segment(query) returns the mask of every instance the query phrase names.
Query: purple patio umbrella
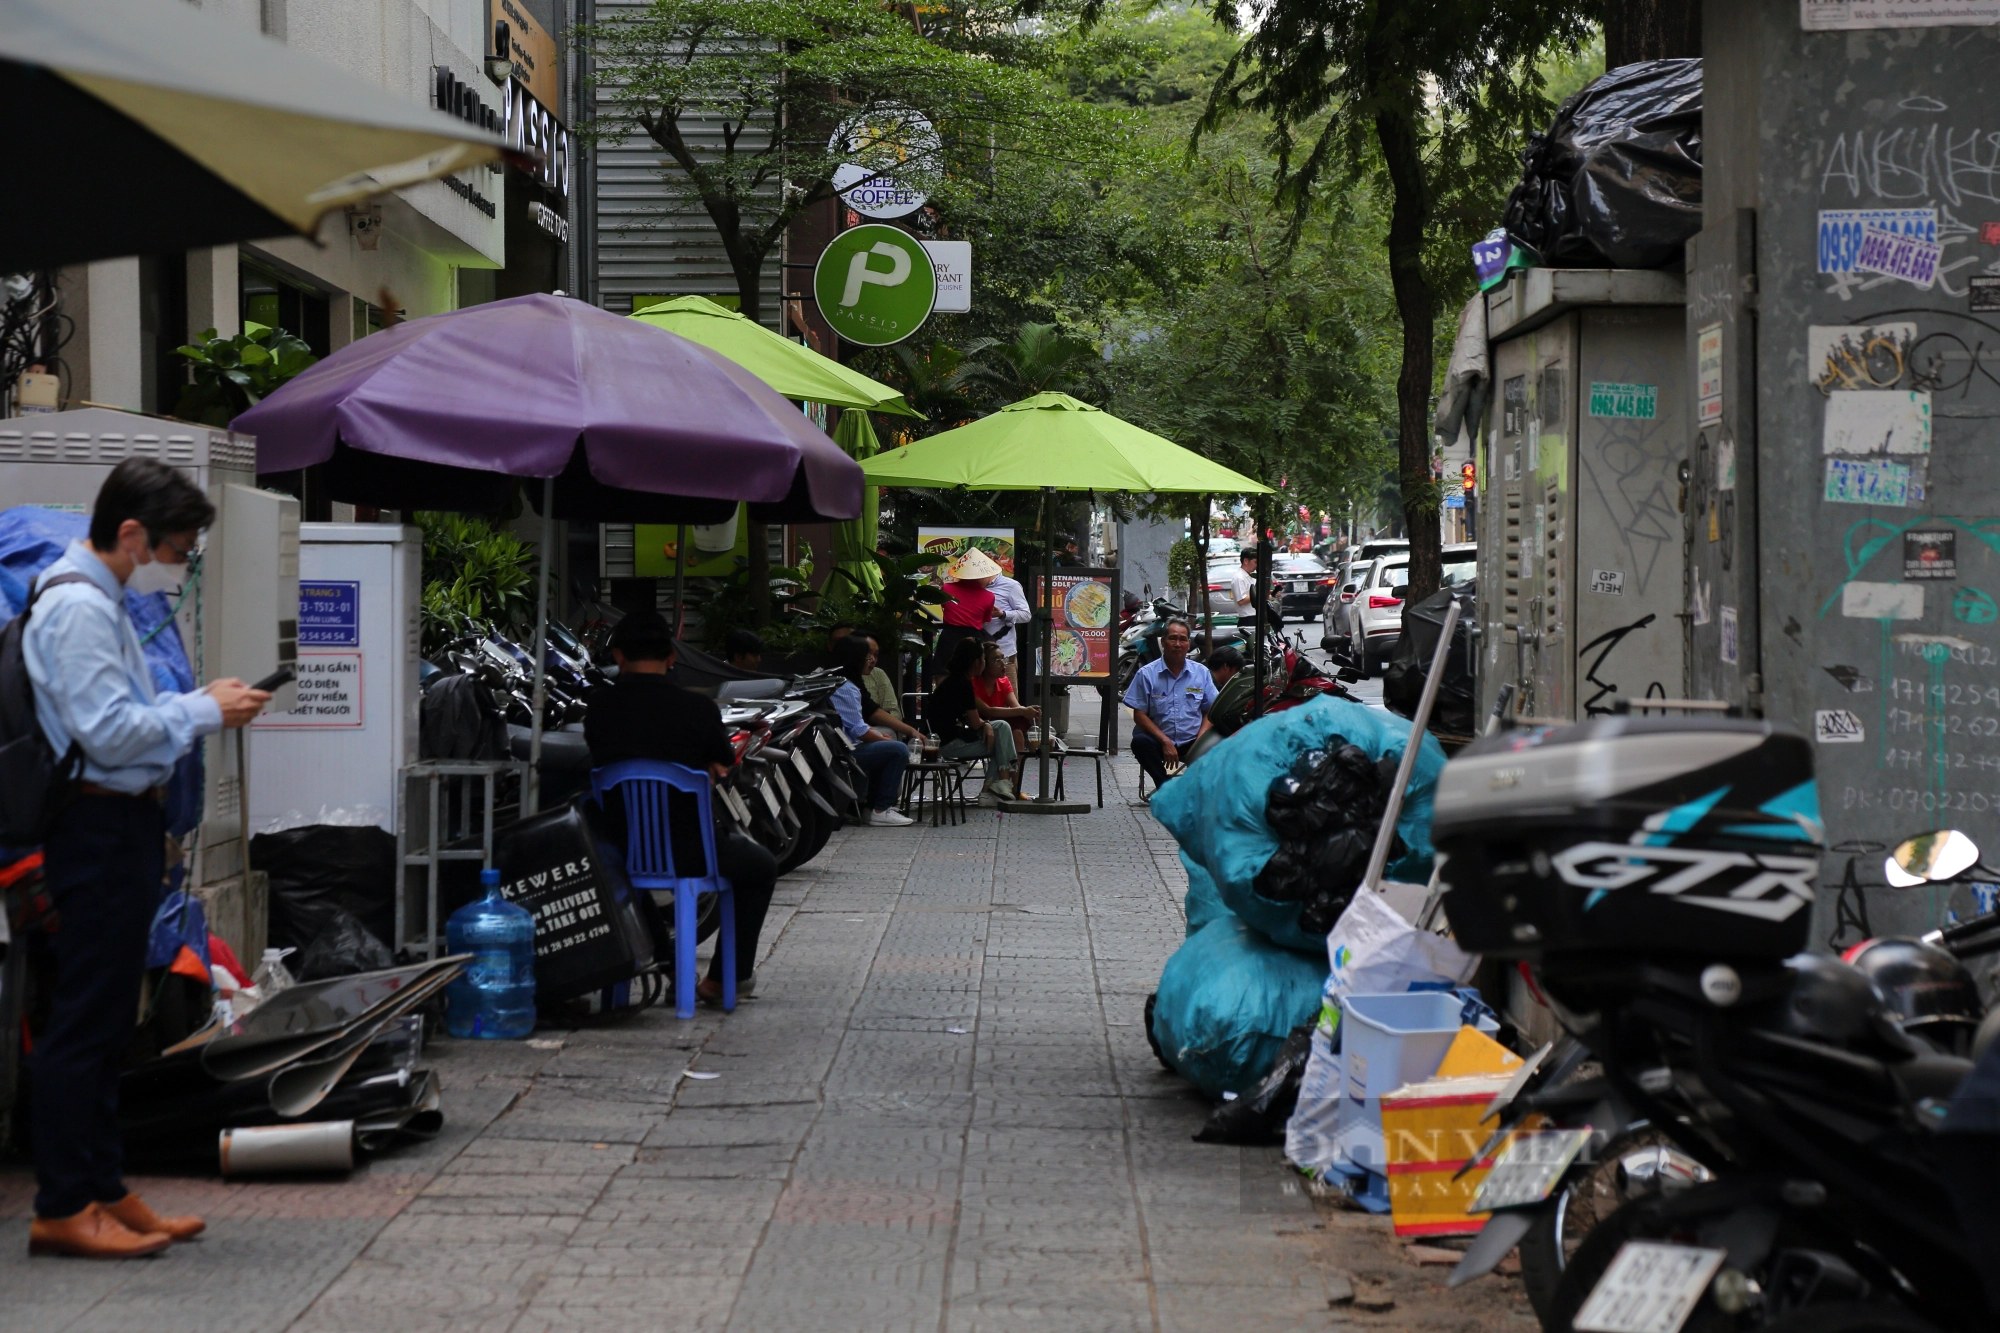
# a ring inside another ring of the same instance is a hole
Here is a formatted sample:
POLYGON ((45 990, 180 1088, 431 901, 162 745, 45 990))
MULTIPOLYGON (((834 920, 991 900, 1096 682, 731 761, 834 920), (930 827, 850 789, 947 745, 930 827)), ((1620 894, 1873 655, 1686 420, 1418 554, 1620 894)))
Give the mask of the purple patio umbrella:
POLYGON ((323 464, 329 494, 340 501, 393 508, 498 511, 509 507, 521 479, 552 481, 555 516, 589 521, 714 522, 745 500, 755 521, 843 520, 859 514, 864 491, 860 467, 792 405, 733 361, 676 335, 562 296, 530 295, 409 321, 351 344, 300 375, 236 420, 234 428, 258 436, 258 472, 268 474, 323 464))
POLYGON ((231 424, 256 436, 260 475, 322 465, 328 494, 339 501, 391 508, 495 512, 507 509, 524 479, 543 482, 529 489, 543 518, 533 726, 526 810, 537 804, 547 650, 548 566, 554 519, 707 524, 724 520, 741 501, 758 521, 845 520, 859 515, 863 499, 862 469, 796 408, 739 365, 678 335, 561 296, 529 295, 409 321, 355 342, 299 375, 231 424))

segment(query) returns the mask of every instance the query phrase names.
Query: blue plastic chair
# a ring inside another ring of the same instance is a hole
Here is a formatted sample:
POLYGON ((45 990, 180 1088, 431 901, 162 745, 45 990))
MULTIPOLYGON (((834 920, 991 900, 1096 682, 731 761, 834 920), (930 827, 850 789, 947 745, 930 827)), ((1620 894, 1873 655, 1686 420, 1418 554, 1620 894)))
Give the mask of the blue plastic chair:
POLYGON ((592 770, 592 793, 601 806, 621 787, 627 825, 626 872, 635 891, 672 890, 674 899, 676 1012, 681 1019, 693 1018, 696 1000, 695 961, 698 898, 712 892, 719 898, 724 1010, 733 1012, 737 999, 737 966, 733 890, 729 881, 719 875, 711 803, 710 775, 677 763, 633 759, 592 770), (674 864, 669 812, 669 793, 676 790, 694 796, 706 873, 698 876, 679 875, 674 864))

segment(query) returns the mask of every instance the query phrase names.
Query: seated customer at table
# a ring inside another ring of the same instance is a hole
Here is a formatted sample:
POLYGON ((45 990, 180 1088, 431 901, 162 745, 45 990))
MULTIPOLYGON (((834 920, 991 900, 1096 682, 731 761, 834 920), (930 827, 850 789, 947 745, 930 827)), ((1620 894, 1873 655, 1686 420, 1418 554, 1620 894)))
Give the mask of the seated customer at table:
POLYGON ((1190 626, 1182 619, 1169 619, 1160 637, 1162 656, 1138 668, 1121 702, 1132 709, 1134 728, 1129 742, 1133 756, 1158 788, 1180 768, 1179 748, 1189 745, 1208 725, 1207 714, 1218 693, 1205 666, 1188 658, 1192 640, 1190 626))
POLYGON ((853 756, 870 782, 866 800, 870 826, 908 826, 914 822, 895 807, 909 754, 906 744, 895 739, 896 732, 919 734, 899 719, 889 719, 863 692, 868 670, 873 658, 867 636, 849 633, 833 646, 834 669, 847 679, 830 697, 845 734, 857 745, 853 756))
POLYGON ((867 674, 864 693, 871 702, 885 714, 899 722, 905 720, 901 699, 895 684, 881 666, 881 642, 879 637, 871 633, 867 637, 872 665, 867 674))
POLYGON ((972 679, 982 671, 987 644, 969 639, 960 642, 946 667, 945 678, 927 699, 924 712, 934 735, 941 741, 940 754, 949 759, 985 759, 985 783, 978 802, 990 808, 1000 800, 1016 798, 1015 773, 1017 754, 1012 728, 1005 721, 989 722, 982 714, 972 679))
MULTIPOLYGON (((715 781, 726 777, 736 759, 715 701, 668 681, 676 650, 666 620, 655 611, 629 613, 612 631, 609 647, 620 669, 616 680, 589 691, 584 731, 594 769, 635 758, 672 762, 708 772, 715 781)), ((752 996, 759 935, 779 875, 775 857, 754 841, 718 821, 716 832, 717 872, 732 884, 737 932, 738 997, 752 996)), ((719 1003, 722 993, 721 955, 719 948, 696 992, 704 1002, 719 1003)), ((623 851, 625 832, 623 802, 615 792, 604 815, 615 846, 623 851)))
POLYGON ((1040 719, 1039 708, 1023 706, 1017 696, 1016 688, 1009 674, 1008 658, 999 642, 990 642, 983 645, 985 658, 983 670, 972 678, 972 685, 982 718, 992 722, 1006 722, 1013 732, 1017 753, 1025 750, 1027 729, 1040 719))

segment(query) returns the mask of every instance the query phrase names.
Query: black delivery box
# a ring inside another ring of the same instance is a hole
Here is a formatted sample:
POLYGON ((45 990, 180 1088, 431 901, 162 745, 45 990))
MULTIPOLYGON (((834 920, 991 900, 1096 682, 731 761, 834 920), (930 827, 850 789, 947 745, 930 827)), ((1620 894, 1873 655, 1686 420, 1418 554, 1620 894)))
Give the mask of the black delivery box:
POLYGON ((504 897, 535 914, 535 989, 539 1001, 564 1000, 633 978, 652 963, 651 939, 636 913, 632 890, 615 855, 606 855, 579 806, 569 805, 524 819, 495 831, 494 857, 504 897))
POLYGON ((1781 961, 1807 947, 1823 835, 1808 741, 1758 720, 1616 717, 1562 727, 1526 728, 1480 739, 1446 764, 1437 787, 1432 839, 1446 859, 1441 875, 1444 910, 1461 946, 1495 957, 1534 960, 1558 953, 1687 953, 1716 958, 1781 961))

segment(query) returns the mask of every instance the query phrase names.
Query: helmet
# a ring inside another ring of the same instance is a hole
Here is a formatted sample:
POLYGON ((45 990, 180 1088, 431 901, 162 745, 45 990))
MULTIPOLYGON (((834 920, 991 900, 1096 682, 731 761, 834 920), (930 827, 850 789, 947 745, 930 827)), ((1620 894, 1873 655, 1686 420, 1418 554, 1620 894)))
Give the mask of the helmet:
POLYGON ((1841 1047, 1876 1045, 1888 1023, 1884 1001, 1865 973, 1843 962, 1813 954, 1800 954, 1785 962, 1792 975, 1792 985, 1776 1006, 1774 1028, 1790 1035, 1841 1047))
POLYGON ((1905 937, 1865 940, 1847 951, 1842 958, 1870 977, 1905 1030, 1937 1044, 1949 1053, 1960 1054, 1967 1048, 1985 1013, 1976 983, 1964 965, 1946 950, 1905 937))

